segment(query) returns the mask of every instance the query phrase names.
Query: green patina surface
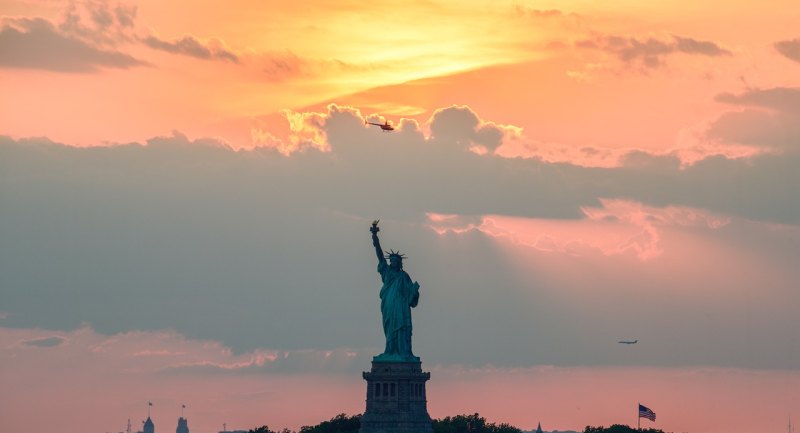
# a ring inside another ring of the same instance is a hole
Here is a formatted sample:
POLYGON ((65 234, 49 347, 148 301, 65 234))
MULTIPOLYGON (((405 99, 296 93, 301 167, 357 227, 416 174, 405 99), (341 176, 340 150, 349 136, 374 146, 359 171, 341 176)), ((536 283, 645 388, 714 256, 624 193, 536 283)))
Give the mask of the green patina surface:
POLYGON ((403 256, 399 253, 393 251, 385 256, 378 238, 379 229, 376 220, 370 229, 378 261, 377 269, 383 283, 380 292, 382 320, 386 343, 384 352, 372 359, 376 362, 419 362, 420 358, 413 355, 411 342, 413 325, 412 327, 411 309, 418 304, 420 284, 412 279, 403 269, 403 256))

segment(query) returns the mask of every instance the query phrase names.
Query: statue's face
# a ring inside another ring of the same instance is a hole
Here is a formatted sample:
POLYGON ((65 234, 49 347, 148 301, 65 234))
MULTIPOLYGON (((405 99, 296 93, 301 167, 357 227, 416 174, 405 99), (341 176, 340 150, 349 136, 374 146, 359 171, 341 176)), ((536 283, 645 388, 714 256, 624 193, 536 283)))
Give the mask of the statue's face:
POLYGON ((394 269, 402 269, 402 258, 395 256, 390 256, 390 267, 394 269))

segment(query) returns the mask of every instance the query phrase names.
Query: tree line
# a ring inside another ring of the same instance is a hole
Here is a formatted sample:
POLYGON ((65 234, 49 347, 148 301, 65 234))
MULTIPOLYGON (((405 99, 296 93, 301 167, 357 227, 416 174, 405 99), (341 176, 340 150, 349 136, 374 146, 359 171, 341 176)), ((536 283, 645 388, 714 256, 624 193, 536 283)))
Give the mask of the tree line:
MULTIPOLYGON (((476 413, 471 415, 463 415, 449 416, 439 419, 432 420, 433 433, 522 433, 521 429, 506 423, 497 424, 488 422, 485 418, 476 413)), ((361 414, 353 415, 340 414, 331 419, 312 426, 303 426, 296 432, 285 428, 278 431, 272 431, 266 424, 252 429, 247 433, 359 433, 361 414)), ((615 424, 609 427, 597 426, 586 426, 583 433, 666 433, 662 430, 651 428, 639 430, 626 425, 615 424)))

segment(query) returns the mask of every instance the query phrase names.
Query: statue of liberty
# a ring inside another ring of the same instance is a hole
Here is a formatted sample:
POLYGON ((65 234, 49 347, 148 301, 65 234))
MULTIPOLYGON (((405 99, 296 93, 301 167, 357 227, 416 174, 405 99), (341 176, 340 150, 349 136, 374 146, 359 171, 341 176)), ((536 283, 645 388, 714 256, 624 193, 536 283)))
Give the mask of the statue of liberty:
POLYGON ((383 328, 386 340, 385 350, 383 354, 374 357, 374 361, 386 361, 419 362, 419 358, 413 355, 411 341, 412 331, 411 308, 416 307, 419 299, 419 282, 412 282, 410 277, 403 269, 403 260, 405 256, 399 252, 391 251, 384 256, 377 234, 379 232, 378 221, 374 221, 371 228, 372 238, 378 260, 377 270, 381 276, 383 284, 380 293, 383 328), (386 259, 390 260, 388 265, 386 259))

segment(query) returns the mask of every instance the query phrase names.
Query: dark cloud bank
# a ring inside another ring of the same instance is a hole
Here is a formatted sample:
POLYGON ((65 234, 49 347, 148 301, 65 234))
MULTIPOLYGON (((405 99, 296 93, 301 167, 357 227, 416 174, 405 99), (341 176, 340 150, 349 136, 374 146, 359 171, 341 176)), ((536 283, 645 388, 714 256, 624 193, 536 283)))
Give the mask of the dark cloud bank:
POLYGON ((164 40, 152 34, 141 40, 144 44, 151 48, 175 54, 179 54, 206 60, 216 59, 234 63, 238 63, 239 59, 237 55, 221 46, 221 44, 204 44, 196 38, 190 35, 172 41, 164 40))
POLYGON ((25 344, 25 345, 44 348, 55 347, 62 345, 66 340, 65 338, 58 336, 53 336, 51 337, 45 337, 36 339, 26 340, 21 343, 25 344))
MULTIPOLYGON (((431 127, 435 137, 426 139, 412 123, 389 135, 365 128, 361 118, 335 106, 321 124, 333 151, 306 150, 285 158, 273 150, 234 151, 216 140, 190 140, 181 134, 151 139, 147 143, 80 149, 40 139, 0 139, 0 243, 0 283, 7 326, 65 329, 88 322, 101 332, 173 328, 191 337, 220 340, 239 351, 260 347, 284 350, 353 347, 378 350, 382 340, 379 321, 378 279, 367 228, 372 218, 382 218, 384 246, 407 252, 409 272, 422 283, 422 299, 415 313, 416 348, 431 362, 477 365, 586 364, 717 365, 797 369, 800 360, 791 342, 797 316, 747 302, 753 281, 747 278, 696 279, 686 269, 672 270, 660 278, 649 265, 629 266, 623 257, 601 258, 610 269, 596 267, 598 257, 568 257, 533 251, 523 253, 533 266, 566 267, 575 280, 559 282, 532 272, 523 275, 509 263, 508 252, 479 232, 439 236, 426 227, 426 212, 467 215, 495 214, 568 220, 582 217, 582 206, 600 206, 600 198, 628 199, 654 206, 678 205, 706 209, 744 219, 800 225, 799 153, 788 145, 782 153, 737 160, 714 156, 682 169, 677 158, 633 153, 620 168, 592 168, 477 155, 468 151, 465 141, 496 142, 490 127, 479 128, 470 115, 444 110, 431 127), (730 295, 683 306, 668 293, 678 288, 700 292, 712 287, 730 295), (653 345, 635 355, 618 351, 616 339, 637 334, 653 345), (709 341, 731 331, 739 336, 709 347, 709 341), (589 287, 594 298, 569 295, 589 287), (749 323, 740 319, 745 306, 753 318, 749 323), (752 356, 754 348, 776 356, 752 356)), ((790 262, 799 255, 797 239, 738 228, 718 230, 716 236, 732 245, 773 259, 777 275, 759 289, 765 297, 788 296, 786 305, 798 305, 798 293, 785 291, 798 276, 790 262)), ((708 257, 701 266, 725 266, 708 257)), ((734 102, 755 98, 739 94, 734 102)), ((732 131, 719 127, 723 139, 732 131)))
POLYGON ((190 34, 174 40, 163 39, 153 34, 138 37, 136 29, 137 6, 119 4, 113 5, 109 2, 73 4, 65 9, 61 21, 55 22, 36 17, 10 18, 0 19, 0 67, 26 69, 36 69, 67 73, 85 73, 96 72, 104 68, 126 69, 150 64, 125 52, 132 44, 141 44, 150 48, 172 54, 210 60, 239 63, 239 57, 218 39, 203 41, 190 34))
POLYGON ((733 53, 714 42, 676 35, 666 38, 647 37, 641 38, 632 36, 606 35, 601 34, 575 43, 578 48, 597 49, 613 55, 623 62, 630 64, 638 64, 645 68, 655 68, 663 66, 667 57, 674 54, 700 55, 710 57, 727 56, 733 53))
POLYGON ((61 32, 49 21, 39 18, 15 20, 12 24, 7 24, 0 29, 0 67, 31 69, 41 69, 59 72, 93 72, 102 67, 124 69, 148 64, 147 63, 114 49, 98 47, 84 40, 61 32))
POLYGON ((774 45, 775 49, 781 54, 787 58, 796 62, 800 63, 800 37, 795 39, 787 40, 776 42, 774 45))

